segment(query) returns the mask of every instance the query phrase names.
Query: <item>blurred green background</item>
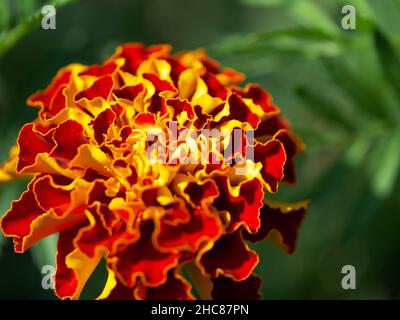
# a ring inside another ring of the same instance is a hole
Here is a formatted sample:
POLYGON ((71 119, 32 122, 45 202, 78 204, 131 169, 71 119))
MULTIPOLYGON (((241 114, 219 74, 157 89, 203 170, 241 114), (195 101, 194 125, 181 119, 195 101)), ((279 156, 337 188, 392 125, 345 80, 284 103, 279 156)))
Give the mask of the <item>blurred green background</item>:
MULTIPOLYGON (((314 0, 205 0, 199 1, 177 0, 86 0, 76 1, 0 0, 0 160, 5 160, 22 124, 35 118, 35 110, 24 105, 27 97, 36 90, 46 86, 59 68, 72 62, 94 64, 111 54, 118 44, 135 41, 148 44, 171 43, 176 50, 204 47, 225 66, 230 66, 246 73, 248 81, 261 83, 273 96, 285 116, 305 141, 308 151, 298 158, 298 184, 293 187, 283 187, 273 198, 290 202, 308 198, 312 204, 301 231, 297 251, 290 257, 271 244, 257 245, 262 260, 256 272, 264 278, 263 293, 265 299, 400 299, 400 69, 400 0, 314 0), (40 29, 40 7, 51 2, 57 6, 56 30, 40 29), (357 11, 357 30, 342 30, 341 25, 341 8, 346 4, 354 5, 357 11), (341 268, 349 263, 357 270, 357 290, 343 290, 341 268)), ((52 291, 41 289, 41 266, 54 262, 54 237, 43 240, 24 255, 13 254, 11 241, 0 237, 0 299, 22 298, 54 299, 52 291)), ((24 181, 0 186, 0 211, 2 215, 24 189, 24 181)), ((98 291, 105 271, 100 269, 89 284, 82 298, 92 298, 98 291)))

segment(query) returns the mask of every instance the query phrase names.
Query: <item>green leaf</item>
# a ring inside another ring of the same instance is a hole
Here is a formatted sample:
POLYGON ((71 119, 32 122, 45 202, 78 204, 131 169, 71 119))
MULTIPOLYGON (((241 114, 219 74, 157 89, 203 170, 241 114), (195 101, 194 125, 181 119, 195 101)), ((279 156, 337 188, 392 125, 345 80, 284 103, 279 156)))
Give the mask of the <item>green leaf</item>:
POLYGON ((0 0, 0 31, 5 29, 8 28, 10 21, 10 14, 8 4, 8 0, 0 0))
POLYGON ((0 257, 1 257, 3 250, 3 246, 5 242, 5 238, 1 232, 0 234, 0 257))
MULTIPOLYGON (((18 24, 7 30, 3 30, 0 34, 0 58, 17 43, 26 35, 40 24, 42 17, 41 8, 29 13, 28 10, 32 10, 34 6, 29 3, 31 2, 27 0, 22 3, 26 3, 25 6, 23 5, 19 8, 26 8, 22 10, 21 19, 18 19, 18 24)), ((67 4, 77 0, 55 0, 47 3, 53 5, 58 9, 67 4)))
POLYGON ((85 285, 85 286, 80 297, 81 300, 93 300, 99 296, 102 292, 104 288, 104 285, 107 281, 108 274, 107 265, 105 259, 101 259, 99 263, 85 285))
POLYGON ((335 101, 323 96, 321 93, 317 94, 314 92, 303 86, 301 86, 296 90, 299 97, 303 100, 305 105, 312 113, 312 114, 317 115, 328 123, 332 123, 337 125, 341 127, 347 131, 354 131, 354 125, 344 113, 340 110, 339 106, 335 105, 335 101))
POLYGON ((294 65, 299 65, 304 62, 317 60, 322 57, 331 58, 337 57, 345 53, 349 46, 354 44, 347 37, 334 37, 320 30, 313 30, 302 27, 294 27, 290 28, 265 32, 245 34, 238 34, 227 37, 208 47, 209 53, 220 60, 224 65, 228 65, 241 71, 246 73, 248 77, 259 77, 279 70, 283 67, 294 65))
POLYGON ((40 271, 44 265, 55 265, 56 248, 57 240, 57 234, 53 234, 41 240, 37 243, 31 248, 31 252, 33 259, 40 271))
POLYGON ((265 6, 266 7, 271 7, 285 4, 286 2, 286 0, 241 0, 240 2, 245 5, 252 6, 261 7, 265 6))
POLYGON ((377 51, 380 61, 383 70, 386 77, 389 81, 395 92, 400 98, 400 60, 394 48, 387 38, 379 31, 377 29, 374 35, 377 51))
POLYGON ((243 4, 252 6, 261 7, 273 7, 280 6, 284 7, 286 11, 290 14, 297 23, 307 28, 310 28, 315 30, 319 30, 332 35, 337 35, 339 30, 336 24, 332 20, 326 12, 312 0, 242 0, 243 4))
MULTIPOLYGON (((356 9, 357 19, 361 17, 362 19, 370 21, 375 21, 375 17, 374 12, 369 3, 368 0, 350 0, 352 1, 346 0, 340 0, 341 7, 342 6, 347 5, 351 5, 355 7, 356 9)), ((358 21, 357 20, 357 25, 358 25, 358 21)))
POLYGON ((378 197, 383 198, 389 195, 393 189, 397 180, 399 174, 400 164, 400 130, 396 130, 388 133, 390 133, 374 150, 370 164, 370 171, 372 176, 371 183, 372 190, 378 197))
POLYGON ((303 61, 316 59, 321 56, 330 57, 338 56, 342 51, 344 47, 343 43, 322 32, 299 27, 299 28, 269 32, 230 36, 209 47, 210 54, 219 58, 226 64, 236 67, 235 62, 239 69, 253 74, 253 70, 258 75, 265 74, 272 70, 278 69, 284 65, 291 64, 303 61))
POLYGON ((344 59, 333 59, 321 58, 331 78, 338 87, 351 98, 354 103, 354 107, 361 112, 361 115, 368 115, 374 119, 383 119, 387 120, 392 118, 388 114, 383 97, 382 92, 378 91, 379 89, 367 85, 361 81, 361 73, 359 76, 349 69, 344 59))
POLYGON ((400 12, 400 0, 380 0, 382 1, 369 0, 369 4, 375 17, 375 21, 378 27, 384 32, 386 36, 392 39, 400 40, 400 18, 399 20, 400 12))
POLYGON ((372 142, 371 141, 370 136, 366 135, 360 134, 360 136, 356 137, 351 143, 345 154, 345 160, 350 166, 355 167, 361 164, 361 163, 365 158, 367 154, 371 147, 372 142))
POLYGON ((10 30, 4 31, 0 34, 0 58, 20 40, 31 30, 35 28, 40 23, 42 16, 41 12, 39 11, 30 16, 30 17, 24 20, 10 30))
POLYGON ((304 0, 299 0, 295 1, 287 1, 291 4, 289 8, 291 15, 295 18, 297 22, 307 27, 312 28, 316 30, 321 30, 329 34, 333 35, 337 35, 339 30, 336 24, 332 20, 326 13, 326 12, 319 7, 315 2, 304 0))
POLYGON ((381 203, 380 199, 375 196, 371 191, 367 183, 363 186, 360 186, 357 193, 354 194, 356 200, 354 204, 349 209, 349 214, 350 218, 348 223, 344 230, 342 238, 342 242, 344 243, 348 242, 353 239, 357 238, 364 229, 370 224, 373 219, 379 212, 378 208, 381 203))
POLYGON ((18 20, 21 21, 28 18, 35 10, 37 1, 33 0, 19 0, 18 3, 18 20))

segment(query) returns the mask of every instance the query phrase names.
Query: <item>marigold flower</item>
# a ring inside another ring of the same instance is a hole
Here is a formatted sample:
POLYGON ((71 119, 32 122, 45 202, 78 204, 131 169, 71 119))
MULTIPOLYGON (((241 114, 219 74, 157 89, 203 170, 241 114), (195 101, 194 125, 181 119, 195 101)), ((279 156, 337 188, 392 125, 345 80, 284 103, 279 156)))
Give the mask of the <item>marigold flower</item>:
POLYGON ((7 181, 22 176, 32 178, 27 189, 2 218, 1 228, 5 236, 13 238, 16 252, 24 252, 40 239, 58 232, 55 283, 55 293, 60 298, 78 299, 85 284, 100 261, 105 259, 109 275, 99 299, 194 299, 193 284, 200 298, 229 299, 258 299, 261 280, 252 273, 259 261, 257 253, 247 243, 270 239, 291 254, 295 249, 298 229, 307 210, 307 202, 286 205, 270 202, 267 194, 276 192, 281 181, 292 184, 296 181, 293 158, 304 149, 302 142, 290 129, 289 124, 281 118, 270 94, 255 84, 238 87, 245 77, 232 69, 223 69, 202 50, 172 54, 169 45, 146 47, 140 44, 127 44, 118 48, 115 54, 101 65, 88 66, 73 64, 61 69, 47 88, 32 95, 28 100, 29 105, 39 108, 38 117, 21 128, 17 144, 11 151, 10 158, 0 169, 0 181, 7 181))

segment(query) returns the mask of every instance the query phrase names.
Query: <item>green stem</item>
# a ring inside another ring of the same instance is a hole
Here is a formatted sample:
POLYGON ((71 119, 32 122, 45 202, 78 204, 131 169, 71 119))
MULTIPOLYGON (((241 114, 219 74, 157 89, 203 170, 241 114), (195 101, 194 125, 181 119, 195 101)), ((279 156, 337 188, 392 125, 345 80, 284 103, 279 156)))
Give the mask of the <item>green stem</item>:
MULTIPOLYGON (((14 46, 28 33, 39 25, 43 16, 40 9, 33 14, 29 17, 11 29, 0 32, 0 58, 2 57, 14 46)), ((77 0, 57 0, 50 3, 58 9, 63 6, 77 0)))

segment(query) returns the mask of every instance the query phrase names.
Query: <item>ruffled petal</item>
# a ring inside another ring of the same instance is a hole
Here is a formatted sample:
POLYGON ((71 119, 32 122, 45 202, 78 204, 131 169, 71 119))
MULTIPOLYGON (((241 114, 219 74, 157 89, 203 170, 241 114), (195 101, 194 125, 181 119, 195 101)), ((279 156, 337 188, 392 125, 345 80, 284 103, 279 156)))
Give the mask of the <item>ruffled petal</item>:
POLYGON ((290 254, 295 250, 297 241, 299 228, 305 216, 306 211, 309 205, 307 201, 300 202, 295 204, 285 205, 275 203, 268 201, 263 207, 260 214, 261 226, 255 234, 250 234, 244 231, 244 238, 253 242, 261 241, 267 238, 275 242, 287 252, 290 254))
POLYGON ((75 96, 75 101, 78 101, 84 98, 88 100, 92 100, 99 97, 105 100, 107 100, 111 93, 113 86, 113 82, 112 77, 108 76, 104 76, 106 77, 101 78, 93 83, 92 86, 87 89, 80 92, 75 96))
POLYGON ((62 299, 78 299, 88 279, 97 266, 102 256, 100 253, 94 257, 90 258, 74 247, 74 239, 82 226, 82 224, 78 224, 61 232, 60 232, 57 244, 56 270, 55 277, 55 292, 58 297, 62 299))
POLYGON ((186 281, 184 277, 180 275, 173 271, 168 272, 167 280, 165 283, 157 287, 147 287, 139 283, 139 287, 135 290, 140 298, 144 300, 192 300, 195 298, 191 293, 191 285, 186 281))
POLYGON ((229 98, 230 114, 229 118, 237 120, 241 122, 246 122, 250 124, 252 128, 256 129, 260 121, 259 117, 251 111, 241 98, 236 94, 234 92, 229 98))
POLYGON ((78 212, 63 219, 59 218, 53 212, 45 212, 36 199, 34 191, 34 186, 37 180, 30 183, 28 190, 24 192, 19 200, 12 203, 11 209, 4 215, 0 222, 0 226, 6 237, 14 237, 15 251, 20 252, 24 252, 41 239, 49 235, 65 229, 85 219, 83 212, 78 212))
POLYGON ((100 113, 91 123, 93 126, 94 133, 94 137, 99 146, 100 145, 106 140, 108 130, 111 125, 112 125, 116 118, 116 114, 110 109, 106 109, 106 110, 100 113))
POLYGON ((155 232, 155 239, 160 250, 168 252, 176 250, 189 250, 194 252, 197 251, 202 244, 212 242, 219 238, 221 231, 221 224, 218 218, 214 216, 206 209, 199 208, 193 211, 189 222, 177 225, 172 225, 165 223, 160 223, 159 231, 155 232))
POLYGON ((154 229, 154 224, 149 221, 147 222, 143 222, 140 231, 140 238, 135 242, 122 249, 118 254, 112 258, 111 268, 115 271, 117 275, 124 284, 130 287, 134 286, 139 279, 144 285, 154 287, 165 283, 167 279, 167 272, 178 264, 179 255, 178 251, 165 253, 158 251, 156 247, 153 245, 152 236, 154 229))
POLYGON ((284 129, 280 129, 274 136, 275 139, 280 141, 284 145, 285 151, 287 158, 284 167, 284 174, 283 181, 292 184, 296 183, 296 176, 294 158, 296 155, 304 151, 305 147, 301 140, 296 136, 292 133, 284 129))
POLYGON ((60 70, 49 86, 43 91, 39 91, 34 94, 28 99, 27 103, 32 106, 36 106, 40 107, 40 114, 44 119, 51 118, 57 115, 60 111, 66 107, 65 102, 65 97, 63 91, 69 83, 71 79, 73 66, 69 66, 60 70))
POLYGON ((0 165, 0 183, 4 183, 12 180, 19 179, 28 178, 31 176, 28 174, 22 174, 17 172, 18 157, 19 151, 19 147, 18 145, 11 147, 9 154, 9 158, 4 163, 0 165))
POLYGON ((22 128, 18 138, 19 151, 17 169, 20 172, 25 168, 34 164, 36 160, 36 155, 43 153, 49 153, 54 148, 55 144, 52 138, 52 132, 46 133, 48 134, 43 134, 35 130, 34 124, 27 124, 22 128))
POLYGON ((257 254, 254 251, 250 250, 243 240, 240 230, 235 232, 221 237, 213 246, 209 246, 207 251, 198 256, 197 261, 198 261, 198 265, 204 272, 212 277, 216 277, 222 275, 229 277, 237 281, 241 281, 248 278, 258 263, 259 259, 257 254))
POLYGON ((212 280, 213 284, 213 288, 211 292, 211 295, 214 300, 257 300, 261 298, 261 294, 259 292, 261 284, 261 279, 254 275, 249 276, 246 280, 240 281, 236 281, 230 278, 222 276, 220 276, 212 280))
POLYGON ((239 195, 235 196, 232 191, 232 187, 229 186, 228 178, 224 176, 219 176, 215 178, 218 185, 220 195, 214 202, 214 204, 219 211, 226 211, 229 215, 229 220, 228 231, 232 232, 237 229, 243 224, 249 231, 255 232, 260 227, 259 211, 262 206, 263 190, 261 183, 257 178, 243 182, 240 186, 239 195))
POLYGON ((279 182, 281 181, 284 175, 284 167, 286 160, 286 155, 285 150, 283 145, 280 141, 276 140, 271 140, 264 144, 259 143, 255 145, 254 152, 254 162, 261 162, 263 166, 261 173, 268 191, 273 192, 277 191, 279 182))

